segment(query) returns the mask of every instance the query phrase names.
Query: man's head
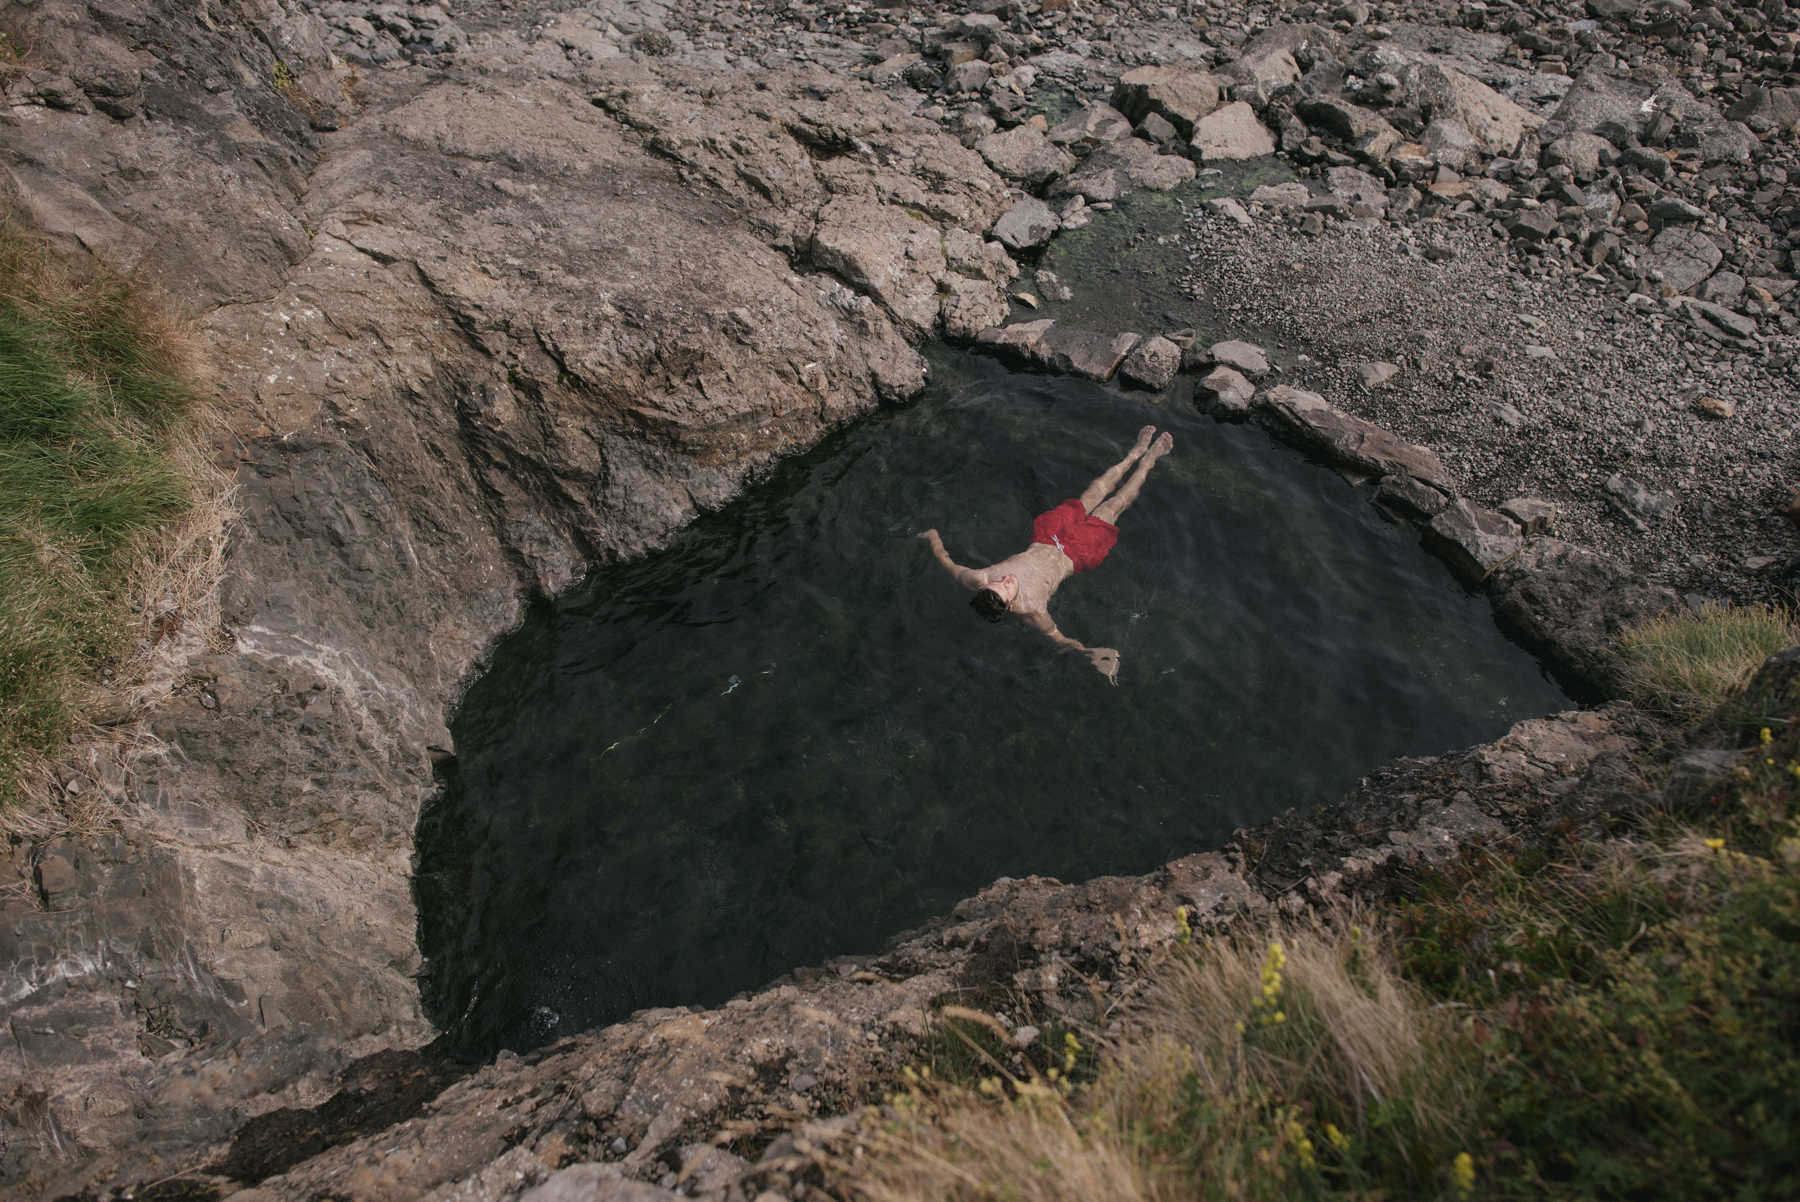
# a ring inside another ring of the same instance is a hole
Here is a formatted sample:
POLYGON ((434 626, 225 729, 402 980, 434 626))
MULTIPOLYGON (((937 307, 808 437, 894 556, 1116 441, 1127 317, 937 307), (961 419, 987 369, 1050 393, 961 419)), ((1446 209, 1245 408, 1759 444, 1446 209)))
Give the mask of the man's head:
POLYGON ((1018 582, 1015 576, 1008 575, 986 585, 975 594, 971 601, 972 608, 991 622, 998 622, 1007 612, 1018 591, 1018 582))

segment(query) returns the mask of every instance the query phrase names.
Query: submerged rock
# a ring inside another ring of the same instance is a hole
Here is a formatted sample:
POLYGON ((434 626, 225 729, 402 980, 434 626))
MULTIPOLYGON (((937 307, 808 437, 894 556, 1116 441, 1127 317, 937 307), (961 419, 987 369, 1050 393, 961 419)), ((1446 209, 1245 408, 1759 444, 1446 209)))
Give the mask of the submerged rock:
POLYGON ((1033 346, 1033 353, 1038 362, 1053 370, 1102 382, 1109 379, 1141 337, 1133 332, 1110 335, 1089 331, 1058 327, 1044 333, 1033 346))

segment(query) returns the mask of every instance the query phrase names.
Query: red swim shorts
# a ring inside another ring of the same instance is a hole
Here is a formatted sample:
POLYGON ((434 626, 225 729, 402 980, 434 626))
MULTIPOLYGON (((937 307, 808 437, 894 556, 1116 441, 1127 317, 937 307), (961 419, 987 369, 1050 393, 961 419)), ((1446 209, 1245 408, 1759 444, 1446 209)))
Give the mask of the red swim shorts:
POLYGON ((1099 566, 1117 541, 1118 529, 1112 524, 1089 515, 1079 499, 1070 499, 1034 519, 1032 543, 1054 546, 1070 559, 1077 573, 1088 572, 1099 566))

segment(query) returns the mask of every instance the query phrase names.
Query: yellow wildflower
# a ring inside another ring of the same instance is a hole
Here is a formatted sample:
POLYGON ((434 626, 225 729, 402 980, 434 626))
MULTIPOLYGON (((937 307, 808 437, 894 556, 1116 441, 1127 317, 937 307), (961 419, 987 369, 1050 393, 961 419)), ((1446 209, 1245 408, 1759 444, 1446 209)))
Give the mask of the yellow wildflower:
POLYGON ((1314 1155, 1314 1147, 1310 1140, 1306 1138, 1304 1128, 1296 1119, 1290 1117, 1287 1122, 1285 1132, 1288 1142, 1294 1147, 1297 1159, 1301 1167, 1308 1170, 1316 1168, 1316 1161, 1314 1155))
POLYGON ((1269 946, 1265 959, 1260 971, 1260 996, 1252 999, 1253 1009, 1265 1011, 1258 1019, 1259 1026, 1286 1021, 1277 1009, 1280 1005, 1282 992, 1282 973, 1285 966, 1285 952, 1280 941, 1272 941, 1269 946))
POLYGON ((1175 917, 1178 934, 1178 944, 1185 947, 1191 943, 1192 932, 1188 917, 1188 912, 1186 906, 1176 908, 1175 917))
POLYGON ((1472 1156, 1466 1151, 1458 1154, 1453 1161, 1451 1173, 1454 1185, 1459 1197, 1466 1199, 1472 1195, 1475 1182, 1475 1174, 1472 1156))
POLYGON ((1722 838, 1708 838, 1704 840, 1705 846, 1710 850, 1715 851, 1721 851, 1725 846, 1725 840, 1722 838))
POLYGON ((1348 1151, 1351 1142, 1348 1136, 1333 1124, 1327 1122, 1324 1126, 1324 1132, 1331 1145, 1341 1152, 1348 1151))
POLYGON ((1766 746, 1770 744, 1772 740, 1772 734, 1770 728, 1765 727, 1760 730, 1759 738, 1762 745, 1766 746))

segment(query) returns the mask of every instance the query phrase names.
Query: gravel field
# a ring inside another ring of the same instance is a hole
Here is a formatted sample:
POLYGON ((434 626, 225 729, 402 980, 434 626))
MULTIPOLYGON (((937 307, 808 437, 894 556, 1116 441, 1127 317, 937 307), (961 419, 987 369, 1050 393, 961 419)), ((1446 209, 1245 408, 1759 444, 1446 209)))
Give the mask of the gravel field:
POLYGON ((1186 225, 1195 248, 1189 288, 1210 305, 1284 339, 1270 349, 1289 362, 1290 383, 1323 393, 1337 405, 1438 451, 1462 480, 1465 494, 1492 506, 1521 495, 1536 495, 1559 506, 1558 535, 1625 558, 1657 580, 1705 596, 1765 599, 1788 595, 1796 565, 1795 528, 1776 512, 1787 503, 1800 441, 1800 389, 1787 368, 1800 342, 1791 334, 1771 335, 1761 356, 1720 347, 1659 301, 1640 308, 1590 282, 1526 278, 1502 241, 1440 220, 1408 226, 1340 227, 1312 237, 1271 221, 1243 227, 1229 218, 1195 212, 1186 225), (1604 485, 1618 475, 1677 501, 1667 517, 1637 516, 1611 503, 1604 485), (1365 387, 1359 367, 1370 362, 1392 362, 1401 370, 1381 387, 1365 387), (1700 400, 1717 397, 1734 408, 1728 419, 1705 416, 1700 400), (1423 251, 1434 242, 1454 249, 1454 257, 1433 261, 1423 251))

